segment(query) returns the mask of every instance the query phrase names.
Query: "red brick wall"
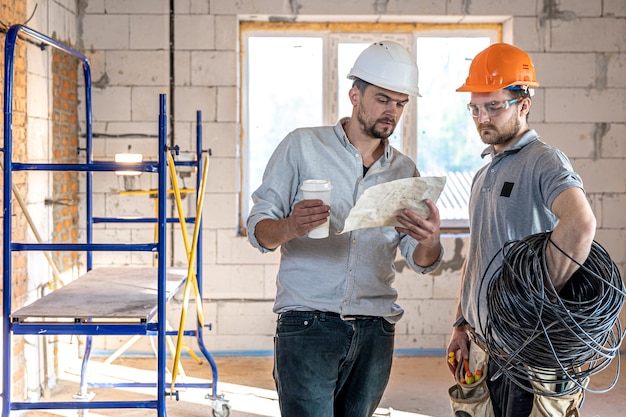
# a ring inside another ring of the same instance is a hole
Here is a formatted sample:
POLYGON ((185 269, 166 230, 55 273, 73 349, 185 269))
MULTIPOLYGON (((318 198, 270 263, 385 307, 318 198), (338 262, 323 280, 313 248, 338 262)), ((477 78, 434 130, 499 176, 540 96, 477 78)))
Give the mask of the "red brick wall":
MULTIPOLYGON (((53 49, 52 58, 53 90, 53 121, 52 142, 54 162, 73 163, 78 162, 77 149, 79 144, 78 140, 77 91, 77 71, 81 61, 57 49, 53 49)), ((76 243, 78 239, 78 197, 79 185, 77 172, 55 172, 53 176, 53 201, 57 202, 53 207, 53 242, 58 243, 76 243)), ((78 252, 57 252, 53 258, 58 269, 62 272, 70 269, 78 263, 78 252)))
MULTIPOLYGON (((74 163, 78 161, 77 73, 79 61, 55 48, 51 48, 41 54, 50 55, 52 62, 53 99, 52 108, 52 162, 74 163)), ((74 172, 55 172, 53 176, 52 193, 51 199, 57 203, 52 206, 53 216, 53 242, 78 242, 78 174, 74 172)), ((12 130, 13 144, 12 151, 14 160, 24 161, 27 153, 26 62, 26 42, 18 40, 16 44, 14 66, 12 130)), ((12 399, 18 401, 25 400, 27 393, 24 351, 24 338, 20 336, 13 336, 12 353, 12 399)), ((25 252, 15 252, 12 256, 12 310, 20 308, 26 300, 29 279, 25 252)), ((0 22, 9 25, 25 20, 25 0, 14 2, 1 2, 0 7, 0 22)), ((25 241, 28 227, 24 214, 14 199, 12 214, 13 241, 25 241)), ((60 272, 72 269, 78 262, 78 254, 74 252, 58 252, 51 256, 60 272)), ((28 174, 24 172, 16 172, 13 176, 13 182, 24 199, 28 190, 28 174)), ((6 29, 0 32, 0 42, 4 46, 6 29)), ((0 67, 4 69, 4 51, 0 57, 0 67)), ((0 112, 0 124, 4 125, 4 112, 0 112)), ((4 83, 4 71, 0 71, 0 83, 4 83)), ((58 371, 58 362, 55 354, 54 362, 58 371)), ((3 93, 2 89, 0 99, 4 100, 3 93)), ((0 176, 0 186, 4 185, 0 176)), ((0 194, 0 205, 3 198, 0 194)))
MULTIPOLYGON (((23 160, 26 154, 26 76, 25 47, 22 42, 17 42, 14 58, 12 133, 14 160, 23 160)), ((26 386, 24 360, 24 337, 14 337, 14 342, 12 346, 12 382, 13 398, 25 398, 26 386)), ((19 307, 24 303, 27 285, 27 276, 26 257, 25 253, 16 252, 12 256, 12 281, 13 308, 19 307)), ((2 1, 0 5, 0 22, 7 25, 25 21, 26 16, 25 9, 25 1, 2 1)), ((24 239, 27 228, 26 220, 21 210, 13 204, 12 223, 14 240, 24 239)), ((16 173, 13 177, 13 181, 22 196, 26 194, 27 188, 26 173, 16 173)), ((0 81, 4 86, 4 47, 0 58, 0 81)), ((4 46, 6 37, 6 27, 0 34, 0 42, 4 46)), ((0 115, 0 123, 4 128, 4 109, 0 115)), ((0 92, 0 98, 4 103, 4 88, 0 92)), ((3 181, 0 177, 0 187, 4 188, 3 181)), ((3 198, 0 194, 0 204, 3 198)))

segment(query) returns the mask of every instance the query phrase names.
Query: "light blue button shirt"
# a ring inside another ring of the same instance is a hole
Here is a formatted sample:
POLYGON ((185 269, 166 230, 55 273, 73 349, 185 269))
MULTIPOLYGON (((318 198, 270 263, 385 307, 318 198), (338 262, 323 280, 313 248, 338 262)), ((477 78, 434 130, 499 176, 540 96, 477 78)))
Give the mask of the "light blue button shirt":
POLYGON ((398 246, 409 267, 420 273, 428 273, 437 268, 443 255, 443 248, 439 259, 433 265, 423 268, 413 262, 412 255, 418 242, 409 236, 397 232, 393 226, 361 229, 339 235, 334 233, 341 230, 350 210, 367 188, 396 179, 418 176, 418 171, 413 161, 390 146, 386 140, 385 154, 371 166, 364 178, 361 154, 348 140, 340 121, 335 127, 330 126, 298 129, 290 133, 278 146, 268 163, 261 186, 251 195, 254 203, 247 221, 248 239, 253 246, 264 252, 269 251, 260 245, 255 236, 255 226, 263 219, 279 220, 289 216, 295 204, 304 198, 300 186, 305 179, 329 179, 332 186, 330 210, 330 237, 323 239, 311 239, 305 236, 290 240, 281 246, 281 260, 277 280, 277 291, 274 308, 275 313, 293 310, 306 311, 312 310, 329 311, 348 316, 353 315, 381 316, 392 322, 399 320, 404 311, 395 303, 398 295, 393 283, 395 276, 394 262, 398 246))

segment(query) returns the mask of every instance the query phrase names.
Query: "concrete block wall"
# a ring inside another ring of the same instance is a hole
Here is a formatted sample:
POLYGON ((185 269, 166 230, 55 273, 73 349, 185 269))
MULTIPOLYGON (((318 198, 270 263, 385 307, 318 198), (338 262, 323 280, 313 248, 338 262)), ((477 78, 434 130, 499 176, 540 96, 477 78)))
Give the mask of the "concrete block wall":
MULTIPOLYGON (((240 139, 239 88, 239 20, 338 21, 503 22, 503 39, 528 51, 534 59, 541 84, 534 99, 531 122, 543 139, 566 152, 584 179, 588 196, 598 218, 597 240, 607 248, 622 272, 626 263, 626 233, 623 212, 626 200, 626 107, 625 54, 622 47, 626 42, 626 4, 621 0, 534 1, 526 2, 482 0, 363 2, 255 0, 181 0, 175 2, 173 68, 169 60, 169 2, 165 0, 136 1, 94 0, 87 1, 80 20, 82 45, 92 62, 94 89, 94 132, 112 134, 138 133, 137 137, 96 139, 96 157, 109 158, 131 144, 132 149, 150 155, 152 140, 138 135, 156 133, 158 93, 168 93, 168 110, 173 106, 173 128, 176 144, 192 151, 196 109, 203 111, 205 147, 213 149, 204 212, 203 250, 205 314, 214 327, 205 334, 208 347, 214 352, 271 352, 275 317, 271 311, 279 254, 260 255, 238 232, 238 144, 240 139), (169 86, 170 76, 175 84, 172 91, 169 86)), ((447 340, 458 290, 459 273, 467 242, 463 236, 444 237, 447 254, 442 268, 433 275, 417 276, 404 270, 397 275, 397 287, 406 313, 398 327, 397 348, 407 351, 443 348, 447 340)), ((151 214, 152 203, 115 195, 120 183, 114 177, 103 179, 96 198, 107 215, 117 211, 151 214)), ((112 226, 101 229, 99 237, 123 240, 149 236, 150 230, 132 231, 112 226)), ((171 262, 176 265, 185 265, 177 230, 171 262)), ((99 257, 98 263, 134 263, 146 260, 129 257, 99 257)), ((103 350, 113 349, 115 342, 102 344, 103 350)), ((179 307, 175 302, 170 307, 174 318, 179 307)), ((192 200, 185 207, 193 212, 192 200)))
MULTIPOLYGON (((238 192, 240 124, 239 21, 248 20, 326 21, 475 22, 503 22, 503 39, 527 50, 534 59, 541 84, 533 101, 531 123, 546 141, 564 150, 584 179, 588 196, 598 219, 597 240, 606 248, 624 273, 626 263, 625 199, 626 195, 626 84, 624 76, 626 56, 620 46, 626 44, 626 4, 621 0, 574 0, 561 3, 551 0, 525 2, 482 0, 364 2, 359 0, 337 1, 227 0, 176 0, 172 42, 174 54, 170 57, 169 0, 94 0, 74 2, 57 0, 42 2, 30 26, 80 47, 90 59, 93 82, 94 158, 111 160, 116 152, 142 152, 147 159, 155 156, 159 93, 167 94, 173 140, 184 150, 194 150, 196 110, 203 111, 204 147, 212 152, 203 216, 203 267, 204 315, 213 327, 204 333, 209 351, 236 354, 271 353, 275 315, 271 312, 279 254, 261 255, 239 233, 238 192)), ((458 291, 459 273, 467 245, 465 236, 451 235, 443 238, 446 254, 442 267, 432 275, 418 276, 399 265, 396 283, 406 313, 397 328, 397 348, 406 352, 443 349, 447 341, 458 291)), ((95 175, 95 216, 153 215, 155 203, 149 197, 121 195, 122 181, 112 173, 95 175)), ((96 242, 144 242, 152 239, 152 226, 97 225, 96 242)), ((152 264, 149 254, 97 254, 93 259, 97 265, 152 264)), ((29 132, 49 130, 47 119, 30 108, 47 108, 40 97, 29 104, 29 132)), ((168 261, 175 266, 185 266, 185 256, 179 229, 175 228, 168 261)), ((111 337, 96 341, 96 349, 105 352, 118 348, 126 339, 111 337)), ((177 326, 181 306, 179 297, 169 304, 171 325, 177 326)), ((36 82, 48 89, 47 75, 29 78, 29 92, 41 91, 36 82)), ((154 187, 156 179, 145 173, 138 180, 142 189, 154 187)), ((39 72, 49 74, 44 63, 34 56, 27 61, 39 72)), ((131 348, 141 353, 152 352, 149 342, 143 340, 131 348)), ((81 184, 79 224, 84 225, 84 184, 81 184)), ((196 203, 191 198, 185 199, 185 210, 192 215, 196 203)), ((194 310, 188 314, 187 328, 194 326, 194 310)), ((83 100, 77 115, 84 115, 83 100)), ((193 339, 187 343, 196 349, 193 339)))

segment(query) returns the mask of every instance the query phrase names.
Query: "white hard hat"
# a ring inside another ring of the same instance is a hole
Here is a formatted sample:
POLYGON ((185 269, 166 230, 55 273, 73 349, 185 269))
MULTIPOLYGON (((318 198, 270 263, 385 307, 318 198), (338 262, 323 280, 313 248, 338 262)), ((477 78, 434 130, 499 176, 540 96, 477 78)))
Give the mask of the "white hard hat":
POLYGON ((362 52, 358 57, 348 75, 349 80, 357 78, 379 87, 393 91, 420 97, 418 83, 418 69, 415 60, 403 46, 393 41, 383 41, 373 43, 362 52))

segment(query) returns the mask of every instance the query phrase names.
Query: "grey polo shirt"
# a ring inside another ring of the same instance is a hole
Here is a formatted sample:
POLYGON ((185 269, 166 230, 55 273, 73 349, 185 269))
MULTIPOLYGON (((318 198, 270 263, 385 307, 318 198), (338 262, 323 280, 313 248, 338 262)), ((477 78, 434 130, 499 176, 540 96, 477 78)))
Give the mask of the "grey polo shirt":
POLYGON ((582 180, 574 171, 568 159, 564 153, 539 140, 536 130, 530 130, 521 137, 519 141, 500 153, 494 153, 493 147, 488 147, 483 153, 483 157, 490 155, 491 161, 480 169, 475 176, 472 186, 469 205, 470 215, 470 244, 467 257, 466 273, 462 291, 462 309, 464 318, 477 330, 486 325, 487 313, 486 296, 489 280, 502 262, 501 250, 508 241, 521 239, 532 234, 553 230, 559 219, 549 210, 557 196, 566 189, 573 187, 583 188, 582 180))

